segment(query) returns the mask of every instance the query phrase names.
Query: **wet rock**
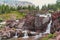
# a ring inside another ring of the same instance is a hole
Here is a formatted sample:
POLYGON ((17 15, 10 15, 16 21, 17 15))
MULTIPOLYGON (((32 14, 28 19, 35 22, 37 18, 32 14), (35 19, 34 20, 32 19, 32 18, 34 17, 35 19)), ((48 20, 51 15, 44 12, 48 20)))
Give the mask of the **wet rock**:
POLYGON ((10 27, 11 28, 15 27, 17 23, 16 22, 15 20, 7 20, 6 22, 6 26, 10 27))

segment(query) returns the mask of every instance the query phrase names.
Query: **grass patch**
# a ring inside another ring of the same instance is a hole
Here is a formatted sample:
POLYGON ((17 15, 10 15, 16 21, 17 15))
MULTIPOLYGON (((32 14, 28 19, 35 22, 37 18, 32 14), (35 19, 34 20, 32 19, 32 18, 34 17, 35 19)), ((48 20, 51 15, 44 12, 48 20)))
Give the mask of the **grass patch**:
POLYGON ((45 37, 40 40, 49 40, 50 38, 54 38, 56 36, 53 34, 49 34, 48 37, 45 37))
POLYGON ((24 17, 25 15, 25 13, 21 13, 17 11, 11 11, 13 12, 2 14, 0 14, 0 19, 4 20, 13 19, 20 19, 24 17))

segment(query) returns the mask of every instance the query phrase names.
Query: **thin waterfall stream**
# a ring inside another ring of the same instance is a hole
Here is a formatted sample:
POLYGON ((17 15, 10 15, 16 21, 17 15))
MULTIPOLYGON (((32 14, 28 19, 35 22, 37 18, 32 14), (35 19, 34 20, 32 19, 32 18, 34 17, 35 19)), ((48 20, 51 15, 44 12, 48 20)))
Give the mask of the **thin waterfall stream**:
POLYGON ((18 36, 17 32, 16 32, 14 37, 17 38, 18 38, 18 36))
MULTIPOLYGON (((50 22, 47 26, 47 28, 45 32, 43 33, 46 34, 46 33, 50 34, 50 32, 52 20, 50 20, 50 22)), ((50 19, 51 18, 51 14, 46 14, 49 15, 50 19)))
POLYGON ((43 33, 49 33, 50 35, 50 31, 52 20, 50 20, 50 22, 47 27, 46 32, 43 33))
POLYGON ((24 37, 22 38, 29 38, 27 31, 28 32, 27 30, 23 31, 24 33, 24 37))

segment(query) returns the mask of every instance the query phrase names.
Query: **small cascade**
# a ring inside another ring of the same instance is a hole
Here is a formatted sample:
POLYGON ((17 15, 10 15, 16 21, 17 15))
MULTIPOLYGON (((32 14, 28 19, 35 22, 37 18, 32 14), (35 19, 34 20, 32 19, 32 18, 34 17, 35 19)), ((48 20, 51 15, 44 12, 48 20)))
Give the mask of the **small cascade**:
POLYGON ((42 33, 41 34, 40 32, 39 37, 42 37, 42 33))
POLYGON ((19 22, 19 20, 16 20, 16 22, 19 22))
POLYGON ((34 39, 34 40, 38 40, 41 36, 42 38, 42 33, 39 33, 39 35, 36 35, 34 39))
POLYGON ((42 33, 38 33, 40 34, 35 36, 36 39, 42 37, 42 33))
POLYGON ((14 37, 17 38, 18 38, 17 32, 16 32, 14 37))
POLYGON ((47 27, 46 32, 44 32, 44 34, 49 33, 50 35, 50 31, 52 20, 50 20, 50 22, 47 27))
POLYGON ((22 38, 29 38, 27 31, 26 30, 22 32, 24 32, 24 37, 22 38))

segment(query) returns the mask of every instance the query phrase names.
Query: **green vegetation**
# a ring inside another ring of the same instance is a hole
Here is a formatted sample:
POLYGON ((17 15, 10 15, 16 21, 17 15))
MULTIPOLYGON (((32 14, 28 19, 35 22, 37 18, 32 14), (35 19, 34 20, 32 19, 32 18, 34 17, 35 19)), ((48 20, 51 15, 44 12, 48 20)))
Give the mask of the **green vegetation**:
POLYGON ((21 9, 26 10, 24 9, 31 10, 39 10, 39 6, 35 7, 36 6, 31 6, 29 5, 28 7, 24 6, 25 7, 19 6, 18 5, 17 10, 23 10, 21 9))
POLYGON ((4 21, 2 20, 4 19, 0 18, 0 22, 4 21))
POLYGON ((10 7, 7 5, 0 5, 0 14, 9 13, 12 11, 15 11, 16 9, 12 7, 10 7))
POLYGON ((7 5, 0 5, 0 21, 11 19, 15 18, 13 19, 19 19, 24 17, 25 15, 25 13, 20 13, 19 10, 26 10, 24 9, 31 10, 39 10, 39 6, 35 7, 36 6, 29 6, 27 7, 23 6, 25 7, 20 6, 16 7, 12 7, 7 5))
POLYGON ((48 4, 48 6, 44 5, 41 10, 53 11, 55 11, 60 10, 60 2, 55 3, 57 4, 48 4))
POLYGON ((54 38, 55 36, 55 34, 49 34, 48 36, 41 39, 42 40, 49 40, 50 38, 54 38))
POLYGON ((20 13, 17 11, 11 11, 13 12, 2 14, 0 14, 0 19, 4 20, 13 19, 19 19, 24 17, 26 15, 24 13, 20 13))

